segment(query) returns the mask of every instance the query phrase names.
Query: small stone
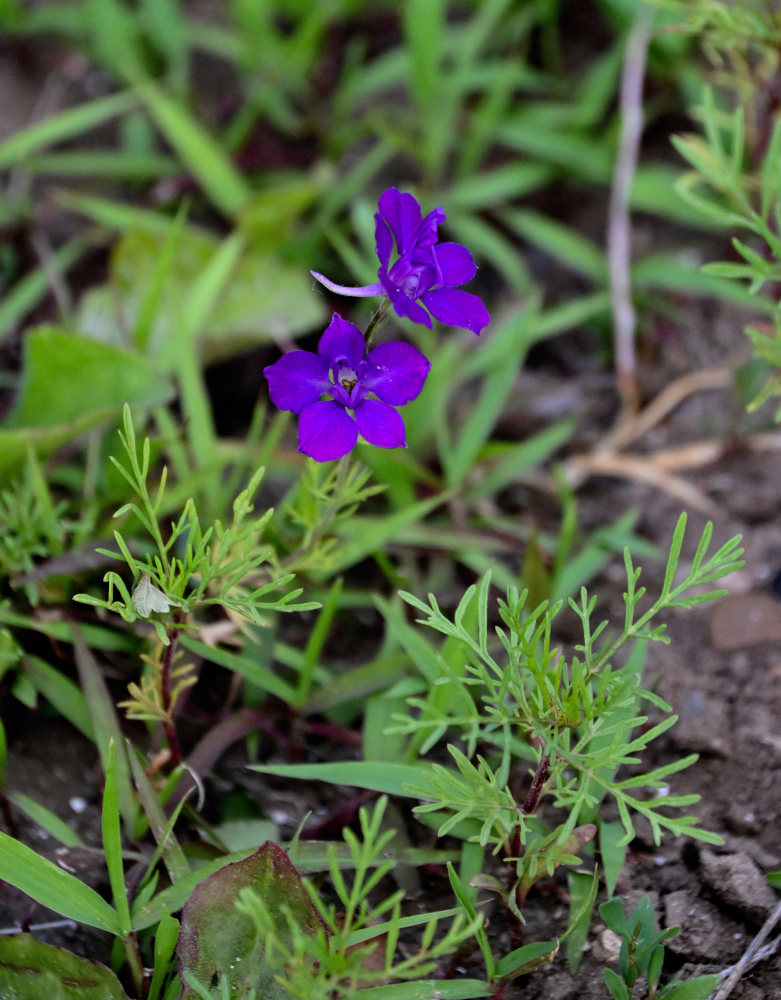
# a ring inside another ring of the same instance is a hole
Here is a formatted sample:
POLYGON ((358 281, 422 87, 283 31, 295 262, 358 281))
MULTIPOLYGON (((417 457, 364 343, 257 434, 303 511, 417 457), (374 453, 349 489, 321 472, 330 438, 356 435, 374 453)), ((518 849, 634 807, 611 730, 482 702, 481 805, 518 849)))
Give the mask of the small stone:
POLYGON ((776 896, 751 858, 746 854, 717 855, 710 851, 704 850, 701 854, 701 861, 704 880, 721 899, 730 906, 735 908, 758 923, 762 923, 776 907, 776 896))
POLYGON ((710 621, 710 631, 712 644, 716 650, 734 650, 750 648, 764 642, 778 642, 781 638, 781 603, 767 594, 758 593, 732 595, 722 598, 715 608, 710 621))
POLYGON ((608 928, 604 928, 598 935, 593 947, 592 954, 596 960, 606 965, 614 965, 618 962, 622 941, 619 935, 608 928))
POLYGON ((736 834, 749 836, 758 833, 761 827, 757 817, 750 805, 743 805, 733 802, 730 806, 725 817, 726 824, 731 831, 736 834))

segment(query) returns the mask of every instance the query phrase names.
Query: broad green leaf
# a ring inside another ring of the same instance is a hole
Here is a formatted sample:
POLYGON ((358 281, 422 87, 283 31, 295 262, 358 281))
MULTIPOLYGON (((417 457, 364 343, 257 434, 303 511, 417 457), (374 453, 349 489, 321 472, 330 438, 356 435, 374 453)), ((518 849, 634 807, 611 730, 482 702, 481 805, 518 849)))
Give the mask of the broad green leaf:
POLYGON ((114 934, 120 932, 117 915, 110 905, 95 891, 70 874, 5 833, 0 832, 0 879, 13 885, 40 903, 71 919, 114 934))
POLYGON ((559 945, 557 941, 544 941, 542 942, 534 942, 516 949, 505 956, 497 963, 494 971, 496 976, 504 980, 509 980, 552 962, 558 950, 559 945))
POLYGON ((15 407, 0 430, 0 472, 5 472, 24 461, 31 446, 39 454, 48 454, 82 434, 97 424, 119 413, 124 402, 137 406, 146 406, 167 401, 172 390, 149 362, 118 347, 94 342, 51 326, 38 328, 27 335, 19 398, 15 407))
POLYGON ((54 326, 40 326, 25 337, 25 354, 19 398, 5 424, 5 429, 38 428, 52 429, 65 425, 88 427, 120 411, 124 401, 137 405, 150 405, 164 401, 170 397, 170 389, 149 362, 116 346, 101 344, 54 326))
POLYGON ((266 189, 253 192, 248 202, 244 205, 236 224, 248 237, 255 250, 271 251, 293 237, 296 224, 303 214, 312 206, 335 179, 330 168, 321 168, 311 174, 294 177, 283 182, 278 181, 266 189))
POLYGON ((114 974, 104 966, 61 949, 40 942, 27 933, 0 937, 0 995, 7 1000, 114 1000, 127 1000, 127 996, 114 974))
MULTIPOLYGON (((285 263, 274 253, 240 248, 241 237, 236 234, 222 242, 189 224, 178 241, 153 317, 144 316, 144 351, 163 372, 175 369, 184 337, 197 338, 199 352, 206 362, 215 362, 256 344, 271 342, 282 330, 288 338, 315 328, 324 318, 323 298, 311 292, 311 280, 303 268, 285 263), (194 289, 208 307, 195 313, 194 289), (215 275, 214 281, 200 284, 209 273, 215 275)), ((148 298, 146 291, 156 280, 156 263, 160 252, 161 232, 152 226, 139 225, 124 233, 113 253, 111 282, 92 289, 81 299, 78 315, 78 327, 89 337, 111 344, 122 344, 126 328, 136 329, 148 298)))
POLYGON ((708 1000, 713 994, 722 980, 716 973, 699 976, 687 981, 670 983, 659 995, 659 1000, 708 1000))
MULTIPOLYGON (((292 920, 301 932, 313 936, 324 931, 324 925, 317 915, 301 877, 283 850, 275 844, 267 842, 245 860, 224 867, 201 883, 193 893, 183 912, 177 950, 182 976, 188 973, 207 988, 227 980, 230 996, 237 999, 259 994, 266 1000, 287 1000, 289 992, 275 980, 275 974, 280 968, 280 957, 272 961, 252 917, 238 909, 235 904, 243 890, 251 890, 262 903, 276 933, 283 940, 291 940, 293 933, 287 921, 292 920)), ((184 986, 179 1000, 196 1000, 197 994, 188 986, 184 986)), ((221 990, 215 989, 213 995, 217 999, 221 990)))
POLYGON ((614 1000, 631 1000, 631 996, 628 988, 623 980, 611 969, 604 969, 604 975, 605 983, 609 990, 614 1000))

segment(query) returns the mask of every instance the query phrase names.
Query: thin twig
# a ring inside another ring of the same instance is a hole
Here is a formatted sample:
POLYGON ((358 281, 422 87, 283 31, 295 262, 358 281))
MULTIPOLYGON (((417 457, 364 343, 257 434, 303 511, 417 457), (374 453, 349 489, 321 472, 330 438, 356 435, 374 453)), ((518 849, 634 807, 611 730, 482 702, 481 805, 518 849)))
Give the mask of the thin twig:
POLYGON ((711 996, 710 1000, 726 1000, 742 976, 754 965, 764 957, 767 957, 767 951, 762 947, 766 939, 781 919, 781 903, 779 903, 749 946, 744 954, 715 993, 711 996))
POLYGON ((635 411, 638 399, 635 351, 635 313, 632 301, 630 268, 631 262, 629 198, 635 173, 643 121, 642 97, 647 53, 655 12, 651 7, 641 4, 629 35, 623 68, 620 94, 621 129, 610 194, 607 239, 607 253, 614 328, 614 349, 617 385, 623 408, 628 414, 635 411))

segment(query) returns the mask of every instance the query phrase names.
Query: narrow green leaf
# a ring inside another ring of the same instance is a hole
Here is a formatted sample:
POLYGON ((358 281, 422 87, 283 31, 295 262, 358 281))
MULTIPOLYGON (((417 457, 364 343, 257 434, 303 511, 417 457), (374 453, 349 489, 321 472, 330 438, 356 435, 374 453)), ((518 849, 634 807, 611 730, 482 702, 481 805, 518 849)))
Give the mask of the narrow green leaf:
POLYGON ((456 982, 449 980, 423 980, 386 986, 372 987, 361 990, 359 994, 360 1000, 473 1000, 473 998, 490 997, 495 995, 493 987, 483 980, 465 979, 456 982))
POLYGON ((172 882, 176 882, 190 873, 190 866, 178 842, 169 829, 170 820, 166 816, 156 793, 134 749, 128 747, 128 755, 142 807, 172 882))
POLYGON ((218 141, 213 138, 204 127, 191 116, 187 109, 170 96, 158 85, 150 81, 140 86, 137 92, 161 132, 199 182, 207 195, 215 206, 228 217, 234 218, 250 197, 251 189, 227 157, 218 141))
POLYGON ((27 156, 58 142, 69 140, 113 118, 132 110, 138 103, 136 96, 129 92, 121 92, 61 112, 25 128, 0 143, 0 169, 9 169, 27 156))
POLYGON ((105 781, 102 808, 102 840, 113 898, 117 914, 120 933, 124 938, 130 933, 131 927, 130 915, 122 852, 118 790, 118 771, 116 745, 112 739, 109 743, 105 769, 105 781))
POLYGON ((592 913, 599 885, 597 869, 592 874, 572 870, 568 874, 568 882, 570 897, 570 912, 567 930, 561 939, 562 944, 567 939, 567 950, 569 965, 572 971, 576 971, 583 956, 583 948, 589 931, 592 913))
POLYGON ((149 989, 147 1000, 158 1000, 159 994, 168 972, 168 966, 174 954, 180 927, 179 921, 165 912, 162 916, 155 935, 154 956, 154 970, 149 989))
POLYGON ((3 297, 0 303, 0 341, 10 334, 30 310, 36 306, 51 289, 51 273, 53 269, 63 275, 80 259, 89 245, 83 237, 80 235, 66 242, 54 252, 46 267, 40 266, 27 273, 16 284, 4 291, 3 297))
POLYGON ((628 846, 625 842, 624 831, 622 824, 615 821, 600 821, 598 825, 599 831, 599 842, 600 856, 608 895, 612 897, 625 860, 628 846))
POLYGON ((132 831, 136 809, 124 740, 113 700, 104 681, 96 660, 86 644, 79 630, 74 625, 73 632, 74 652, 82 688, 87 704, 104 773, 108 773, 112 741, 115 746, 115 774, 117 803, 124 820, 126 830, 132 831))
POLYGON ((52 837, 65 846, 76 847, 84 846, 83 841, 74 830, 50 810, 23 793, 18 791, 9 793, 9 800, 52 837))
POLYGON ((374 761, 348 761, 339 763, 280 765, 251 765, 250 769, 261 773, 305 780, 317 780, 329 783, 368 789, 384 793, 407 797, 415 797, 405 790, 405 786, 412 784, 419 784, 427 767, 374 761))
POLYGON ((113 934, 117 934, 121 931, 117 915, 110 905, 96 892, 73 876, 6 834, 0 831, 0 878, 24 892, 43 905, 66 917, 113 934))
MULTIPOLYGON (((60 671, 44 660, 29 655, 23 659, 23 668, 26 675, 39 693, 45 697, 58 712, 62 715, 90 741, 94 741, 94 732, 86 700, 80 688, 60 671)), ((71 639, 69 634, 67 640, 71 639)))

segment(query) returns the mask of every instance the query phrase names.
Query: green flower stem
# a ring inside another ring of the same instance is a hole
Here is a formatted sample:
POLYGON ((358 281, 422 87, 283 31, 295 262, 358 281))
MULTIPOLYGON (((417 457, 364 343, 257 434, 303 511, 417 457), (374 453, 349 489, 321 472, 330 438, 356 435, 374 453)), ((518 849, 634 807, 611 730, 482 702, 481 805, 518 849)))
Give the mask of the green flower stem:
POLYGON ((371 318, 367 326, 365 334, 365 338, 367 349, 370 347, 374 334, 380 327, 387 317, 387 312, 391 303, 390 298, 386 297, 377 309, 371 318))

